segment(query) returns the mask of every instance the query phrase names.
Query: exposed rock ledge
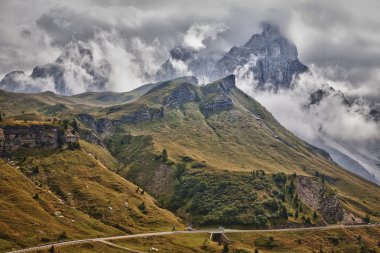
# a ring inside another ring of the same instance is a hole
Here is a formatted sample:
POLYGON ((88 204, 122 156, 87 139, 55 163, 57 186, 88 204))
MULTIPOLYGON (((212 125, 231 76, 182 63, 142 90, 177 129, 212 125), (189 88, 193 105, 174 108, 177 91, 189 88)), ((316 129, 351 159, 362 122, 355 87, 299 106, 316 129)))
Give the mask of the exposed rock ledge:
POLYGON ((300 199, 303 203, 312 208, 318 211, 322 216, 326 222, 331 223, 335 223, 338 221, 342 221, 344 217, 344 209, 340 206, 339 196, 337 193, 327 189, 325 185, 320 179, 316 178, 309 177, 303 176, 297 176, 297 192, 300 199))
POLYGON ((42 147, 55 148, 69 146, 72 144, 78 144, 79 139, 78 135, 72 133, 68 130, 62 130, 59 126, 48 124, 32 124, 28 125, 26 124, 14 125, 9 124, 5 125, 0 125, 0 153, 3 154, 9 152, 14 151, 21 148, 38 148, 42 147))

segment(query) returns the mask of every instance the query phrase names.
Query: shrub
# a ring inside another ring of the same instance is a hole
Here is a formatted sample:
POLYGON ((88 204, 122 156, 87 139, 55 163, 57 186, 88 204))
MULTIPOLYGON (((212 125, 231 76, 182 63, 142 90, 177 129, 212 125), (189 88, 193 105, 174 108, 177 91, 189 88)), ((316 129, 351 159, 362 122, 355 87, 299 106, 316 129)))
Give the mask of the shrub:
POLYGON ((287 208, 286 207, 282 205, 280 208, 280 217, 285 219, 289 219, 288 218, 287 208))
POLYGON ((39 168, 37 165, 33 167, 32 170, 32 174, 34 175, 39 174, 39 168))
POLYGON ((273 236, 268 237, 260 236, 256 238, 255 242, 255 246, 258 247, 265 247, 267 249, 271 249, 275 247, 278 247, 278 242, 276 242, 273 236))
POLYGON ((165 164, 168 160, 168 154, 166 149, 164 148, 162 152, 161 157, 162 160, 165 164))
POLYGON ((334 236, 329 236, 328 239, 332 244, 337 245, 339 244, 339 238, 334 236))
POLYGON ((204 168, 208 166, 204 163, 201 163, 197 162, 193 164, 192 163, 191 167, 196 169, 197 168, 204 168))
POLYGON ((279 208, 277 201, 274 199, 270 199, 263 202, 264 207, 269 210, 273 212, 277 212, 279 208))
POLYGON ((370 223, 370 217, 367 213, 366 215, 363 219, 364 222, 369 223, 370 223))
POLYGON ((286 174, 282 172, 281 173, 273 174, 273 179, 275 183, 278 187, 281 187, 286 184, 287 178, 286 174))
POLYGON ((67 239, 68 237, 65 231, 63 231, 58 237, 58 239, 59 241, 67 239))
POLYGON ((147 214, 148 212, 146 206, 144 202, 143 202, 139 205, 138 206, 139 210, 144 214, 147 214))
POLYGON ((229 249, 228 244, 224 244, 223 250, 222 253, 228 253, 229 251, 229 249))
POLYGON ((174 174, 175 178, 180 179, 182 177, 186 170, 186 165, 184 163, 180 163, 176 165, 176 168, 174 174))
POLYGON ((183 156, 182 158, 181 156, 181 161, 185 163, 189 163, 193 161, 193 159, 192 158, 187 156, 183 156))

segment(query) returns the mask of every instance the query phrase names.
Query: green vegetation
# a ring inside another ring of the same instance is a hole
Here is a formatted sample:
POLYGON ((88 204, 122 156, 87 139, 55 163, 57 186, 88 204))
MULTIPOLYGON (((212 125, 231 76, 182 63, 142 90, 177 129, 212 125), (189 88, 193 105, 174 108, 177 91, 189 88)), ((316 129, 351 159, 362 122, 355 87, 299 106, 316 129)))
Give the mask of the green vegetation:
MULTIPOLYGON (((232 173, 228 171, 211 171, 205 170, 201 171, 193 169, 187 173, 183 172, 169 201, 166 206, 171 210, 175 211, 186 206, 186 210, 191 216, 192 222, 203 225, 240 225, 263 228, 269 225, 276 225, 288 223, 288 213, 287 206, 292 210, 293 206, 294 192, 291 190, 294 185, 295 176, 290 176, 289 180, 281 173, 271 175, 267 174, 260 170, 249 173, 232 173), (278 178, 282 178, 282 184, 278 186, 278 178)), ((305 207, 304 214, 308 209, 305 207)))

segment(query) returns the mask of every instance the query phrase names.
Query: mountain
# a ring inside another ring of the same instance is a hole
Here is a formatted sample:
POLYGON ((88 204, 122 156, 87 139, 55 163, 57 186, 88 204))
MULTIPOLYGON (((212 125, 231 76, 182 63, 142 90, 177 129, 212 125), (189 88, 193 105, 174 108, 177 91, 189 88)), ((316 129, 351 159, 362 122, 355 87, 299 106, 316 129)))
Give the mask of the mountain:
POLYGON ((218 79, 230 74, 237 74, 252 75, 257 82, 259 88, 269 87, 274 89, 283 88, 288 88, 291 86, 293 77, 308 71, 308 67, 302 64, 298 59, 298 54, 296 46, 283 36, 277 26, 267 23, 262 23, 263 30, 261 34, 254 34, 247 43, 239 47, 235 46, 222 56, 219 54, 213 54, 211 58, 208 54, 201 56, 201 53, 191 49, 180 47, 175 48, 170 51, 169 59, 161 67, 155 76, 156 80, 174 78, 184 74, 184 70, 191 73, 201 79, 212 80, 218 79))
POLYGON ((0 89, 8 91, 19 92, 38 92, 47 90, 54 91, 59 94, 66 95, 81 93, 87 91, 103 91, 107 89, 106 86, 111 69, 111 65, 105 60, 95 61, 93 54, 86 44, 79 42, 71 42, 66 45, 62 54, 52 63, 40 66, 36 66, 33 70, 30 76, 26 76, 24 72, 20 71, 14 71, 7 74, 0 82, 0 89))
MULTIPOLYGON (((0 157, 0 173, 13 173, 27 184, 25 191, 19 180, 7 180, 13 184, 3 184, 0 188, 3 203, 10 203, 6 196, 10 192, 14 191, 12 206, 5 205, 0 212, 3 217, 9 217, 15 207, 20 218, 26 215, 35 223, 30 224, 23 220, 17 223, 5 218, 0 223, 2 236, 7 243, 0 243, 5 250, 57 240, 63 236, 71 238, 85 238, 107 234, 119 234, 150 230, 168 230, 175 226, 181 228, 185 222, 200 226, 244 226, 257 228, 361 223, 367 214, 372 222, 380 221, 380 187, 343 169, 332 161, 328 153, 303 141, 284 128, 264 107, 237 87, 235 76, 231 75, 205 85, 197 85, 196 77, 185 77, 146 85, 128 93, 88 93, 72 96, 62 96, 49 92, 30 94, 0 92, 0 105, 3 117, 0 127, 4 131, 11 129, 19 148, 0 157), (36 134, 24 130, 33 125, 52 125, 80 136, 79 146, 57 148, 46 146, 37 147, 24 144, 36 134), (39 229, 38 233, 27 241, 16 235, 21 228, 27 234, 39 229), (42 221, 47 216, 51 217, 48 221, 54 232, 45 226, 41 227, 42 221), (56 220, 69 223, 64 225, 56 224, 56 220), (13 190, 20 184, 19 191, 13 190)), ((10 142, 2 140, 10 134, 0 137, 0 145, 10 142)), ((5 179, 10 178, 8 174, 4 174, 5 179)))
MULTIPOLYGON (((218 58, 214 56, 207 59, 207 54, 186 48, 176 48, 171 51, 169 60, 164 63, 155 76, 156 79, 177 77, 186 73, 192 73, 201 80, 215 80, 229 74, 236 74, 241 81, 243 88, 245 81, 257 92, 264 90, 276 93, 278 89, 293 90, 294 78, 301 74, 309 71, 308 67, 299 61, 297 47, 282 35, 278 27, 269 23, 262 23, 263 30, 261 34, 255 34, 242 46, 234 46, 226 53, 218 58)), ((333 159, 349 171, 359 174, 376 183, 380 183, 379 165, 380 161, 377 143, 366 143, 354 144, 327 136, 321 132, 319 137, 308 141, 321 148, 331 151, 333 159), (330 141, 321 141, 321 138, 329 139, 330 141), (340 147, 338 152, 336 145, 340 147)), ((309 86, 310 93, 303 92, 309 99, 303 106, 304 113, 309 113, 312 109, 318 108, 322 100, 328 100, 333 98, 341 100, 342 106, 350 109, 355 106, 355 102, 350 102, 341 91, 333 89, 329 84, 314 84, 318 87, 314 90, 309 86)), ((368 111, 356 111, 357 116, 372 122, 377 122, 380 114, 374 106, 368 111)), ((246 84, 244 88, 252 90, 246 84)))
POLYGON ((154 77, 155 81, 172 79, 176 77, 180 77, 186 75, 192 75, 197 76, 201 83, 206 83, 210 80, 214 67, 216 61, 220 58, 221 52, 200 52, 195 50, 191 48, 187 48, 182 46, 177 46, 170 51, 169 59, 165 62, 157 72, 154 77))
POLYGON ((239 68, 246 67, 245 74, 252 73, 257 82, 259 89, 268 86, 275 89, 282 88, 290 88, 293 77, 308 71, 307 66, 303 65, 298 59, 297 47, 282 35, 278 27, 264 22, 262 34, 254 34, 247 43, 240 47, 232 47, 221 59, 216 62, 212 75, 212 79, 216 79, 239 70, 239 68))

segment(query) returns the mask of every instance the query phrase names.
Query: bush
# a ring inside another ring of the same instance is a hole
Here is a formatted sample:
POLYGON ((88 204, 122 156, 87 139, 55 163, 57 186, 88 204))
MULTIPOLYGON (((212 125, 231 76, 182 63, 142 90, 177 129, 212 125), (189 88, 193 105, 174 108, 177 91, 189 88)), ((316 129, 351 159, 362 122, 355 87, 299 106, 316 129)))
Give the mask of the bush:
POLYGON ((273 179, 275 183, 278 187, 281 187, 286 184, 287 178, 286 174, 282 172, 281 173, 273 174, 273 179))
POLYGON ((191 167, 196 169, 197 168, 204 168, 208 166, 204 163, 201 163, 197 162, 193 164, 192 163, 191 167))
POLYGON ((337 245, 339 244, 339 238, 334 236, 329 236, 328 239, 332 244, 337 245))
POLYGON ((366 215, 363 219, 364 222, 369 223, 370 223, 370 217, 367 213, 366 215))
POLYGON ((61 241, 67 239, 68 237, 65 231, 64 231, 58 236, 58 240, 61 241))
POLYGON ((161 157, 162 160, 165 164, 168 160, 168 154, 166 149, 164 148, 162 152, 161 157))
POLYGON ((229 249, 228 244, 224 244, 223 250, 222 253, 228 253, 229 251, 229 249))
POLYGON ((176 165, 176 169, 175 170, 174 175, 176 179, 180 179, 185 172, 186 170, 186 165, 184 163, 180 163, 176 165))
POLYGON ((144 202, 143 202, 139 205, 138 206, 139 210, 144 214, 147 214, 148 212, 148 211, 144 202))
POLYGON ((277 212, 279 208, 279 206, 276 200, 274 199, 269 199, 264 202, 263 203, 264 207, 272 212, 277 212))
POLYGON ((186 156, 182 156, 181 159, 181 161, 185 163, 189 163, 193 161, 194 160, 190 157, 186 156))
POLYGON ((260 236, 256 238, 255 243, 254 243, 256 247, 265 247, 267 249, 271 249, 275 247, 278 247, 278 242, 276 242, 273 236, 268 237, 260 236))

